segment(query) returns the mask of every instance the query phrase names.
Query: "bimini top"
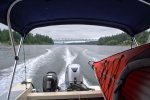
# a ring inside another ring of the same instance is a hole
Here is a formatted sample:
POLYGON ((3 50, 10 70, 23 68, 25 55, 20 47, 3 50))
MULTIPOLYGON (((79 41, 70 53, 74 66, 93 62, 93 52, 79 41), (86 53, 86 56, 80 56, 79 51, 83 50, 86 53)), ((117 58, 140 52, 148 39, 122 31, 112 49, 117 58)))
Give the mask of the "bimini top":
MULTIPOLYGON (((81 24, 98 25, 112 27, 120 29, 124 31, 130 35, 131 36, 133 36, 149 28, 150 28, 150 6, 149 4, 150 0, 98 0, 22 0, 13 7, 10 16, 11 23, 14 30, 18 32, 23 36, 27 34, 28 32, 34 28, 39 27, 51 25, 70 24, 81 24), (141 1, 145 2, 147 3, 142 3, 141 1)), ((7 13, 9 6, 16 0, 0 0, 0 22, 6 25, 7 25, 7 13)))

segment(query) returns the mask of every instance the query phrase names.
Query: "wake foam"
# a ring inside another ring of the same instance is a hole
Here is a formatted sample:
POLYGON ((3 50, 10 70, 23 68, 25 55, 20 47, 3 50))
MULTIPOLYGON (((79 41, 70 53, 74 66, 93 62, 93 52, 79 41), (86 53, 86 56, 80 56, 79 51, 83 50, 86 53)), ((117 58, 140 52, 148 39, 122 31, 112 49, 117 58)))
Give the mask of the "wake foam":
POLYGON ((70 48, 66 48, 65 53, 65 55, 63 55, 63 58, 66 63, 65 67, 64 68, 60 73, 58 76, 59 76, 59 86, 63 88, 64 90, 66 88, 65 83, 65 73, 66 67, 70 64, 76 59, 77 55, 76 53, 72 54, 71 53, 69 49, 70 48))
MULTIPOLYGON (((73 64, 71 63, 76 59, 78 54, 77 53, 71 54, 70 50, 68 49, 70 48, 66 48, 65 52, 65 56, 64 54, 63 58, 66 63, 65 67, 64 68, 59 75, 59 86, 63 88, 61 89, 66 89, 65 80, 65 74, 66 68, 69 64, 73 64)), ((83 77, 83 83, 87 86, 89 86, 89 82, 86 80, 84 76, 83 77)))
MULTIPOLYGON (((51 50, 47 49, 46 48, 47 52, 37 57, 30 59, 26 61, 26 65, 27 69, 26 68, 27 74, 26 73, 27 77, 28 78, 32 78, 34 76, 34 72, 35 72, 43 65, 47 62, 46 60, 52 52, 51 50)), ((2 94, 2 93, 7 91, 9 87, 11 79, 13 69, 13 65, 12 67, 6 69, 0 70, 0 72, 2 75, 0 77, 0 85, 1 89, 0 90, 0 94, 2 94)), ((17 65, 16 71, 14 79, 13 84, 14 85, 21 82, 25 79, 25 73, 24 75, 25 71, 24 66, 25 66, 24 63, 20 63, 22 64, 17 65)))
POLYGON ((72 55, 69 49, 70 48, 66 48, 66 53, 65 54, 67 55, 63 56, 63 57, 66 63, 66 66, 64 67, 66 67, 70 64, 76 59, 77 55, 75 52, 73 55, 72 55))
POLYGON ((104 58, 108 56, 106 55, 100 55, 94 52, 90 51, 86 49, 83 51, 83 55, 89 59, 91 61, 96 61, 94 62, 101 60, 99 59, 104 58))

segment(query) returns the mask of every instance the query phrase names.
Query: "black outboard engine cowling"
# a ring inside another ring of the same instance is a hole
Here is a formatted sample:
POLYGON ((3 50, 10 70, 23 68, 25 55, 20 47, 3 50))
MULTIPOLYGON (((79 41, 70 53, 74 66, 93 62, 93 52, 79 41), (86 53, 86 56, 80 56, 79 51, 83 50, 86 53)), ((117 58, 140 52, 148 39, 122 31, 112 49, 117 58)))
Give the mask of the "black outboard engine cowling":
POLYGON ((58 88, 58 78, 56 73, 54 72, 48 72, 47 75, 46 74, 43 78, 43 92, 55 92, 58 88))

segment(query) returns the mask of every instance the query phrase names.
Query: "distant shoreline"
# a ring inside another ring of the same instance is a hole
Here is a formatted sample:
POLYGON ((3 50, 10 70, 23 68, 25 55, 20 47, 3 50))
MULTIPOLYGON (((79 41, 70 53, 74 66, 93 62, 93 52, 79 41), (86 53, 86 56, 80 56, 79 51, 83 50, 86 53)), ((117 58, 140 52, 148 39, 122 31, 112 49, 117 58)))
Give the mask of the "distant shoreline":
MULTIPOLYGON (((29 33, 26 37, 24 41, 24 44, 38 44, 40 45, 43 44, 41 45, 45 44, 43 45, 48 44, 54 44, 54 42, 52 38, 46 35, 37 34, 33 35, 32 33, 29 33)), ((11 44, 9 33, 10 32, 6 29, 2 30, 0 30, 0 43, 3 44, 11 44)), ((20 43, 20 39, 21 37, 17 32, 13 31, 14 40, 15 44, 19 44, 20 43)))
MULTIPOLYGON (((26 43, 23 45, 55 45, 53 44, 26 44, 26 43)), ((12 44, 6 43, 0 43, 0 45, 10 45, 12 44)), ((15 43, 15 45, 20 45, 17 43, 15 43)))

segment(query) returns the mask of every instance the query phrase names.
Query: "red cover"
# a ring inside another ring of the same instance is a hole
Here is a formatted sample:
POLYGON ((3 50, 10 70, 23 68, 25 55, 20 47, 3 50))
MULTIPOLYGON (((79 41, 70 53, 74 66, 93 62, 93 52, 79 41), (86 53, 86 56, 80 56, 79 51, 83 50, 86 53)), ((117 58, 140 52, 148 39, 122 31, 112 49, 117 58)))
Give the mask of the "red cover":
POLYGON ((118 78, 122 72, 122 71, 127 64, 128 64, 129 60, 136 56, 137 55, 138 55, 150 48, 150 44, 146 44, 142 46, 141 46, 131 49, 128 50, 114 55, 104 59, 98 62, 94 62, 93 65, 98 80, 103 93, 105 99, 108 100, 113 100, 113 95, 115 88, 118 78))

